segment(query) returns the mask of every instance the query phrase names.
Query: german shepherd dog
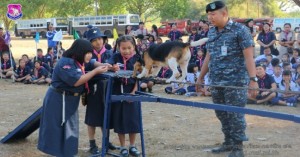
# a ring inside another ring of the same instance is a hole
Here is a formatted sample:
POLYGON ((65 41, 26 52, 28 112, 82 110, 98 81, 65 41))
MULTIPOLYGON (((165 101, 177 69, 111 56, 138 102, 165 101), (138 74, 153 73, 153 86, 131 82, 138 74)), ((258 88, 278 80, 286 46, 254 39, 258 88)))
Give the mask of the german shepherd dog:
MULTIPOLYGON (((189 43, 182 43, 177 41, 173 41, 171 42, 167 42, 160 45, 153 45, 148 48, 144 53, 140 61, 137 61, 134 66, 134 70, 133 77, 137 76, 136 75, 137 70, 141 73, 136 77, 138 78, 149 77, 149 75, 155 77, 157 76, 162 66, 169 66, 170 68, 173 72, 172 76, 168 79, 167 78, 166 82, 169 83, 172 81, 182 81, 185 79, 187 72, 187 68, 190 58, 191 58, 190 45, 189 43), (180 74, 178 70, 177 66, 179 66, 182 72, 182 74, 180 74)), ((207 37, 203 39, 199 40, 197 44, 195 45, 202 45, 207 41, 207 37)))

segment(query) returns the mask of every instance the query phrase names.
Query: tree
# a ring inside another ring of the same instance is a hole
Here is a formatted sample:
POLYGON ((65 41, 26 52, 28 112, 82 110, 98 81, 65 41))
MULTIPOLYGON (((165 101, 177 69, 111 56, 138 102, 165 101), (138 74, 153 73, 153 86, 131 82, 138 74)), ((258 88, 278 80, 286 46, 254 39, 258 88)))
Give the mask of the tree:
POLYGON ((164 0, 159 7, 160 18, 161 17, 163 19, 179 19, 186 18, 187 16, 188 11, 190 6, 188 2, 189 1, 183 0, 164 0))
POLYGON ((300 6, 300 0, 293 0, 293 1, 296 5, 300 6))
POLYGON ((127 9, 129 13, 137 14, 143 19, 141 20, 147 22, 147 19, 152 15, 159 15, 157 14, 161 1, 159 0, 133 0, 129 1, 125 0, 122 2, 125 4, 126 8, 127 9))
POLYGON ((77 16, 81 16, 90 15, 94 13, 94 1, 92 0, 56 0, 56 2, 49 6, 51 8, 51 12, 53 12, 53 16, 66 17, 72 16, 76 17, 77 16))

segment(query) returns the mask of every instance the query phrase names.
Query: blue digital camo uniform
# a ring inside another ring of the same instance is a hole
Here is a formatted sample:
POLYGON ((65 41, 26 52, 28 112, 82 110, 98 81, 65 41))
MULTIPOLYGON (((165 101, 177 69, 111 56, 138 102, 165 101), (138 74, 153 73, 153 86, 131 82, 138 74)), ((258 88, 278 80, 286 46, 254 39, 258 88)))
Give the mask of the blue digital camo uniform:
MULTIPOLYGON (((230 20, 221 32, 218 32, 217 28, 213 27, 209 30, 208 35, 209 40, 206 46, 210 55, 209 68, 209 76, 212 85, 239 86, 247 86, 249 79, 244 59, 243 50, 254 45, 252 37, 249 30, 245 26, 230 20), (221 47, 226 45, 227 49, 227 55, 221 55, 221 47)), ((225 136, 225 142, 245 141, 247 138, 245 134, 246 124, 244 114, 216 110, 216 116, 220 121, 222 125, 222 130, 225 136)), ((211 92, 214 103, 244 107, 247 101, 247 90, 236 89, 228 88, 212 88, 211 92)))

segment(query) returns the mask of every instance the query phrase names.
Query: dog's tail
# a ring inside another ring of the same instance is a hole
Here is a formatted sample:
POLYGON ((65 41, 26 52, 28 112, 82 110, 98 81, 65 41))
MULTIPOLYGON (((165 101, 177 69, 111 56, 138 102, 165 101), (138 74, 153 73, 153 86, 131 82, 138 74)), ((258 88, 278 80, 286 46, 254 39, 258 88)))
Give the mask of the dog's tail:
POLYGON ((204 38, 202 39, 201 39, 197 41, 192 42, 191 41, 190 46, 194 47, 203 45, 204 44, 208 41, 209 38, 204 38))

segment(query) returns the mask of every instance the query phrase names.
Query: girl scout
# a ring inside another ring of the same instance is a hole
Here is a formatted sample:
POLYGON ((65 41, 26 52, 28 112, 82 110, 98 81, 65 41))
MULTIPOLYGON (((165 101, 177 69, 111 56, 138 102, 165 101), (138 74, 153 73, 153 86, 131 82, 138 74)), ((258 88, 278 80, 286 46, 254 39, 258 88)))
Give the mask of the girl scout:
POLYGON ((80 95, 86 86, 87 89, 87 81, 93 77, 93 76, 107 71, 107 66, 100 66, 85 75, 84 64, 89 62, 92 56, 93 49, 89 41, 78 39, 72 44, 70 49, 65 52, 55 67, 52 78, 52 82, 45 96, 43 104, 43 108, 40 125, 38 145, 38 149, 45 153, 59 157, 70 157, 76 155, 78 151, 79 121, 78 114, 78 107, 80 99, 80 95))

